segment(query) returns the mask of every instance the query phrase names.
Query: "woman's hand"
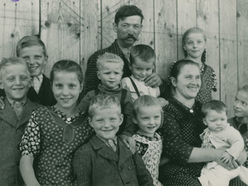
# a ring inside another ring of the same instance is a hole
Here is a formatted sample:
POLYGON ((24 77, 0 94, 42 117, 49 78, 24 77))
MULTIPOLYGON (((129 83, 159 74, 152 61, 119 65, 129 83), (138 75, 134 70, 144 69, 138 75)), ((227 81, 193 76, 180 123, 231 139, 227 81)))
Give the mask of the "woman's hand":
POLYGON ((131 151, 133 153, 137 152, 136 151, 136 142, 131 136, 123 135, 124 134, 120 135, 121 138, 126 145, 131 151))
POLYGON ((247 159, 247 153, 244 149, 240 154, 236 161, 239 165, 241 165, 245 163, 247 159))
POLYGON ((152 74, 145 79, 145 83, 147 86, 154 87, 159 87, 162 83, 162 81, 160 77, 157 73, 154 73, 152 74))

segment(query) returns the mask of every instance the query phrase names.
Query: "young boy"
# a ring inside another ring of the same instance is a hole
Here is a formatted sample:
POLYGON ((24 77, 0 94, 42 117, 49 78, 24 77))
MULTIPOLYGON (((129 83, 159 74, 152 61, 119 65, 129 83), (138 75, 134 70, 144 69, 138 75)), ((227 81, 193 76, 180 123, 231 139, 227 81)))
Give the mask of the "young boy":
POLYGON ((110 95, 114 96, 118 98, 121 104, 122 112, 124 115, 124 124, 121 128, 120 131, 121 133, 125 127, 132 123, 132 104, 131 97, 128 91, 127 91, 121 87, 121 80, 123 72, 123 66, 124 64, 122 59, 118 56, 114 54, 110 53, 104 53, 104 54, 100 56, 97 60, 97 77, 99 78, 101 82, 98 86, 98 88, 87 93, 83 99, 81 101, 78 106, 79 110, 87 111, 89 106, 90 101, 97 95, 99 94, 110 95))
MULTIPOLYGON (((238 130, 235 129, 227 123, 226 107, 224 103, 216 100, 211 101, 206 103, 202 106, 202 111, 204 115, 203 123, 209 128, 205 129, 201 136, 203 141, 202 146, 204 148, 215 148, 217 149, 222 148, 226 149, 221 158, 221 161, 227 163, 238 158, 240 154, 244 148, 244 143, 243 139, 238 130)), ((246 184, 248 184, 248 169, 240 165, 237 169, 232 170, 228 170, 223 167, 215 162, 209 162, 202 170, 200 175, 199 180, 203 186, 207 186, 211 185, 216 186, 228 186, 231 179, 239 176, 242 181, 246 184)))
MULTIPOLYGON (((29 71, 32 79, 31 84, 32 82, 32 87, 29 88, 28 95, 27 95, 30 100, 46 106, 48 105, 50 106, 55 104, 56 102, 52 92, 50 82, 48 78, 43 74, 44 68, 48 58, 45 45, 44 44, 38 37, 34 36, 25 36, 20 40, 18 42, 16 48, 16 55, 19 57, 23 58, 24 60, 28 65, 29 71)), ((0 92, 0 95, 4 96, 4 92, 0 92)))
MULTIPOLYGON (((139 97, 143 95, 149 95, 155 97, 159 97, 160 95, 160 91, 159 87, 151 87, 146 85, 145 80, 152 74, 154 70, 156 57, 154 51, 150 46, 141 44, 135 46, 131 48, 131 56, 133 60, 130 63, 129 67, 131 71, 132 75, 130 77, 126 77, 122 79, 122 87, 126 89, 131 93, 132 99, 133 101, 137 99, 139 97)), ((162 106, 166 105, 167 101, 163 98, 159 98, 160 101, 162 106)))
POLYGON ((76 152, 74 160, 74 172, 76 175, 77 184, 80 186, 121 186, 125 185, 136 186, 144 186, 153 185, 151 177, 142 160, 138 154, 132 154, 131 152, 116 134, 123 120, 123 116, 121 113, 121 105, 117 97, 105 95, 97 95, 91 102, 89 109, 89 123, 95 131, 96 135, 92 137, 88 143, 84 145, 76 152))
POLYGON ((0 86, 5 92, 6 95, 3 101, 4 103, 4 108, 0 110, 0 152, 1 156, 0 161, 0 186, 18 186, 22 185, 21 178, 19 172, 19 166, 20 154, 18 150, 18 144, 19 144, 24 131, 24 129, 31 115, 31 113, 38 105, 33 103, 27 99, 27 93, 29 89, 31 80, 27 65, 22 59, 18 58, 10 58, 1 60, 0 69, 0 76, 1 74, 0 86))

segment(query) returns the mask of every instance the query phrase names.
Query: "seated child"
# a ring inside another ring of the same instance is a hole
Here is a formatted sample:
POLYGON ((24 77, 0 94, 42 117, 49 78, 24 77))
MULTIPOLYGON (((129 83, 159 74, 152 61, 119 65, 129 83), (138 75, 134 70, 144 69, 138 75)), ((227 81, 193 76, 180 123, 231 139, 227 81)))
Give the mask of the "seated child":
MULTIPOLYGON (((226 149, 225 153, 222 155, 221 160, 226 163, 230 162, 234 159, 236 160, 244 148, 244 142, 242 137, 239 132, 227 123, 226 107, 224 103, 216 100, 211 101, 206 103, 202 106, 202 111, 204 115, 204 119, 203 120, 204 124, 208 126, 201 135, 203 141, 202 146, 204 148, 218 148, 216 149, 222 148, 226 149)), ((215 162, 209 162, 202 170, 200 175, 199 180, 203 186, 228 186, 231 179, 239 176, 242 181, 246 184, 248 184, 248 169, 240 165, 237 169, 231 170, 226 169, 220 165, 215 162)))
POLYGON ((122 126, 119 132, 122 132, 124 128, 125 128, 132 123, 132 102, 131 97, 129 92, 121 87, 121 80, 123 72, 123 66, 124 64, 122 59, 118 56, 114 54, 110 53, 104 53, 104 54, 100 56, 97 60, 97 75, 101 82, 96 90, 89 91, 83 98, 79 104, 78 106, 79 110, 87 111, 89 106, 90 101, 97 95, 100 94, 116 96, 119 100, 121 104, 122 112, 124 115, 124 121, 122 126))
POLYGON ((159 170, 160 159, 162 151, 162 141, 160 135, 156 132, 160 127, 162 123, 162 108, 157 98, 148 95, 144 95, 135 100, 134 105, 134 119, 133 117, 134 122, 139 128, 136 134, 132 135, 136 142, 136 149, 139 155, 141 155, 144 162, 153 179, 153 184, 156 186, 163 186, 158 180, 159 170))
POLYGON ((135 186, 144 186, 153 185, 151 177, 138 153, 132 154, 131 152, 116 134, 123 120, 123 116, 121 113, 121 108, 119 100, 116 97, 107 95, 97 95, 91 102, 89 109, 89 122, 95 131, 96 135, 92 137, 88 143, 79 148, 79 150, 75 153, 74 162, 74 174, 75 172, 78 186, 122 186, 126 185, 135 186))
MULTIPOLYGON (((44 44, 38 37, 34 36, 25 36, 20 40, 18 42, 16 48, 16 52, 17 56, 24 59, 28 65, 29 70, 32 80, 32 85, 29 90, 27 95, 30 100, 37 103, 47 106, 49 105, 49 106, 53 105, 57 102, 56 101, 53 95, 50 83, 50 80, 43 74, 42 74, 48 58, 45 45, 44 44)), ((0 96, 5 96, 3 90, 0 90, 0 96)), ((0 104, 1 106, 1 101, 0 104)))
POLYGON ((75 151, 93 135, 93 130, 89 125, 87 121, 87 115, 78 111, 76 106, 79 95, 82 89, 82 71, 79 64, 73 61, 67 60, 62 60, 55 63, 51 72, 51 81, 53 94, 57 102, 54 106, 48 107, 40 107, 33 112, 26 128, 20 144, 20 150, 22 154, 20 162, 20 170, 26 186, 46 185, 59 186, 70 186, 74 185, 74 178, 72 172, 72 158, 75 151))
MULTIPOLYGON (((160 95, 160 91, 159 87, 150 87, 145 84, 145 79, 152 74, 155 67, 155 62, 156 58, 154 50, 150 47, 151 46, 141 44, 139 45, 133 46, 131 49, 131 56, 133 60, 129 67, 132 73, 131 77, 126 77, 122 79, 122 87, 128 90, 131 94, 132 100, 136 100, 139 96, 146 95, 154 96, 155 97, 159 97, 160 95)), ((167 101, 163 98, 159 98, 160 101, 162 106, 166 105, 167 101)))
POLYGON ((31 85, 31 80, 27 65, 21 58, 8 58, 2 60, 0 64, 0 87, 5 91, 6 95, 3 101, 5 106, 0 111, 0 173, 0 186, 18 186, 22 185, 21 177, 19 171, 19 167, 20 153, 17 148, 23 134, 25 126, 26 126, 33 110, 39 106, 33 103, 27 98, 27 94, 28 90, 31 85))

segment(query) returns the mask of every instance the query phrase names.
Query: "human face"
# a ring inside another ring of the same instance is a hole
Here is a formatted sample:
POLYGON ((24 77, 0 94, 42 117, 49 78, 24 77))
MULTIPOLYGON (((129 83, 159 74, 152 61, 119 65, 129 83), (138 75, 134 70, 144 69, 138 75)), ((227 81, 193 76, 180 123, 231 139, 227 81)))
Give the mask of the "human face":
POLYGON ((34 77, 41 75, 45 65, 47 61, 47 57, 44 54, 43 48, 41 46, 33 45, 35 46, 26 47, 22 49, 21 49, 19 58, 20 57, 22 58, 27 62, 31 76, 34 77))
POLYGON ((12 100, 19 101, 23 100, 26 96, 31 84, 29 71, 28 70, 25 64, 14 64, 5 67, 2 70, 2 79, 1 88, 3 88, 6 94, 6 97, 12 100))
POLYGON ((52 83, 52 90, 55 98, 57 102, 56 107, 60 110, 65 113, 69 113, 72 112, 76 105, 79 95, 81 91, 81 86, 76 73, 75 72, 59 71, 55 71, 54 74, 54 79, 52 83))
POLYGON ((187 64, 189 65, 184 65, 180 70, 179 75, 178 73, 177 79, 173 78, 172 81, 172 83, 175 88, 175 96, 179 98, 180 100, 180 97, 184 99, 194 99, 199 91, 201 85, 200 72, 199 67, 195 66, 197 65, 187 64))
POLYGON ((203 121, 207 125, 209 130, 215 132, 219 132, 225 129, 228 125, 227 120, 227 116, 225 111, 217 112, 213 110, 209 110, 203 121))
POLYGON ((248 93, 242 90, 240 91, 238 91, 238 92, 235 99, 234 106, 234 112, 235 116, 240 117, 248 117, 248 93))
POLYGON ((98 77, 101 81, 101 83, 111 90, 115 90, 115 89, 119 88, 123 72, 122 71, 122 66, 120 64, 107 62, 100 68, 97 73, 98 77))
POLYGON ((194 59, 201 58, 202 55, 206 47, 206 44, 204 36, 202 33, 189 33, 187 37, 186 38, 185 43, 183 47, 184 49, 187 53, 188 57, 194 59))
POLYGON ((155 62, 155 58, 152 58, 146 61, 144 61, 138 57, 136 57, 133 64, 130 65, 130 69, 132 73, 133 76, 137 79, 141 81, 144 81, 147 77, 153 73, 154 64, 155 62))
POLYGON ((141 31, 142 27, 141 21, 141 17, 136 15, 132 16, 130 16, 123 19, 124 20, 119 20, 118 24, 114 23, 114 30, 117 34, 117 39, 122 48, 127 48, 131 47, 134 43, 136 41, 137 41, 141 31))
POLYGON ((93 117, 89 119, 89 123, 94 129, 96 133, 96 135, 103 139, 107 140, 110 139, 114 139, 115 137, 123 120, 123 116, 120 112, 120 109, 113 105, 114 106, 103 108, 97 109, 94 111, 94 115, 93 117))
POLYGON ((149 137, 153 137, 156 130, 160 127, 161 123, 161 107, 159 106, 153 105, 155 106, 145 106, 140 108, 138 112, 136 118, 135 116, 134 121, 139 127, 139 133, 149 137))

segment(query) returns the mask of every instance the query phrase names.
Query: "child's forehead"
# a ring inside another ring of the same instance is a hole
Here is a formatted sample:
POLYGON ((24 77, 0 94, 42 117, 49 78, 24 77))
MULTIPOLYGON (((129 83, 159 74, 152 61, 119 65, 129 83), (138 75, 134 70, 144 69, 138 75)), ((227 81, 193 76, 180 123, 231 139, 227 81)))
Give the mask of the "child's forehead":
POLYGON ((114 105, 104 106, 100 106, 96 108, 95 108, 93 116, 100 115, 102 115, 106 113, 107 112, 110 114, 120 114, 120 110, 119 106, 112 104, 114 105))
POLYGON ((147 60, 142 59, 139 57, 135 57, 133 63, 134 65, 139 66, 143 66, 141 67, 148 66, 153 66, 155 62, 155 57, 149 58, 151 59, 145 59, 147 60))
POLYGON ((29 46, 25 46, 25 47, 20 49, 20 56, 27 55, 44 55, 44 51, 42 46, 38 45, 33 45, 29 46))
POLYGON ((122 70, 123 69, 123 65, 120 63, 115 62, 111 61, 106 61, 101 64, 101 68, 98 70, 101 70, 112 69, 110 70, 115 69, 122 70))
POLYGON ((8 73, 5 75, 9 75, 14 73, 15 74, 19 74, 23 73, 22 74, 24 73, 28 75, 29 75, 29 72, 27 67, 26 64, 20 63, 16 64, 10 64, 3 67, 3 72, 8 73))
POLYGON ((241 100, 244 101, 248 102, 248 92, 244 90, 239 90, 237 93, 236 98, 241 100))
POLYGON ((208 109, 206 113, 206 117, 213 116, 221 116, 226 115, 226 110, 225 109, 219 110, 208 109))

